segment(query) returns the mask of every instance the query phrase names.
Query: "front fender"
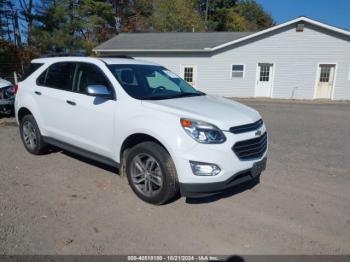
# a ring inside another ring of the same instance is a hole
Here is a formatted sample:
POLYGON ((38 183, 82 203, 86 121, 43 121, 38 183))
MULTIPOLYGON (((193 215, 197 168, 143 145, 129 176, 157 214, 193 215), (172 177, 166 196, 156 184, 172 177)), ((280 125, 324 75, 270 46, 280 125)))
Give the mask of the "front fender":
POLYGON ((181 126, 179 117, 174 115, 168 115, 158 114, 157 116, 153 115, 148 117, 142 116, 141 115, 128 120, 123 123, 127 123, 119 135, 120 139, 115 147, 118 149, 115 153, 115 157, 120 163, 120 151, 123 143, 130 135, 137 134, 144 134, 152 137, 160 142, 165 148, 169 153, 173 160, 175 164, 176 170, 178 166, 177 163, 178 159, 177 155, 188 150, 192 149, 199 144, 196 142, 187 135, 181 126))

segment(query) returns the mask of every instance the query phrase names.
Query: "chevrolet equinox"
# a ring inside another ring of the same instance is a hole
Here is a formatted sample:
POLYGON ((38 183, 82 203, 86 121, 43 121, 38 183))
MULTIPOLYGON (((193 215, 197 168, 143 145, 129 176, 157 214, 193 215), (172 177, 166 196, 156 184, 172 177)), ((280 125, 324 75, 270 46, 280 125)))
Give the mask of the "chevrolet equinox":
POLYGON ((255 110, 232 100, 206 94, 195 89, 177 75, 160 65, 145 61, 123 58, 59 57, 34 59, 31 64, 32 73, 15 87, 16 96, 15 101, 16 118, 19 125, 21 138, 26 149, 31 153, 36 155, 43 154, 48 145, 53 145, 105 164, 119 167, 119 173, 125 173, 132 189, 138 197, 147 202, 159 205, 167 202, 180 192, 182 196, 202 196, 219 192, 246 181, 258 179, 265 168, 268 143, 268 137, 265 125, 259 113, 255 110))

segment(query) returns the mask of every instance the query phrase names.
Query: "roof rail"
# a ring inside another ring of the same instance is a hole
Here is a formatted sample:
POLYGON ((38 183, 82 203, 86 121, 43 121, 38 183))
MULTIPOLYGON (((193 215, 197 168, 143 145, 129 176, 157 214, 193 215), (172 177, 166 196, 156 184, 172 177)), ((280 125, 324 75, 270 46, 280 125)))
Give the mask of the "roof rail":
POLYGON ((73 56, 76 57, 86 57, 87 55, 83 52, 60 52, 58 53, 50 53, 44 54, 40 57, 42 58, 57 57, 73 56))
POLYGON ((97 57, 104 58, 116 58, 131 59, 135 59, 131 56, 127 55, 113 55, 107 54, 109 55, 101 55, 97 57))

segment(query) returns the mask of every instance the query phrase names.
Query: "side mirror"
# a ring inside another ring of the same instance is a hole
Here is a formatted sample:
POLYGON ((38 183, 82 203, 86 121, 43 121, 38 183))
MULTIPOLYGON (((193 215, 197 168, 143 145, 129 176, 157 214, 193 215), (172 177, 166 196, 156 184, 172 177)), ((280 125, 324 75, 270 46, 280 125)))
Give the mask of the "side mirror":
POLYGON ((92 96, 98 97, 109 98, 113 95, 112 94, 108 89, 106 86, 102 85, 90 85, 88 86, 87 87, 87 95, 92 96))

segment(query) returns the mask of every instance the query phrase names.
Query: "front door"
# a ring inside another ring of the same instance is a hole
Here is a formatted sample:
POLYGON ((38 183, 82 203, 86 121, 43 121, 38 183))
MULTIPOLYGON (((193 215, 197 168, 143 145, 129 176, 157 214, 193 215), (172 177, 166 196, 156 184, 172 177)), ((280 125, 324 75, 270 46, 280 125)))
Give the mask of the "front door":
POLYGON ((181 77, 190 84, 194 87, 196 87, 197 81, 197 66, 195 65, 182 65, 181 68, 181 77))
POLYGON ((319 65, 317 86, 316 87, 316 99, 331 99, 331 95, 334 82, 335 69, 335 65, 333 64, 322 64, 320 65, 319 65))
POLYGON ((269 63, 259 63, 258 66, 257 78, 256 95, 258 97, 271 97, 272 92, 273 78, 273 64, 269 63))
POLYGON ((113 88, 100 68, 95 65, 86 63, 77 63, 76 71, 73 83, 73 92, 71 92, 69 98, 74 104, 72 105, 67 105, 69 112, 69 116, 66 120, 67 128, 71 138, 70 143, 75 146, 109 158, 113 158, 113 150, 111 142, 113 140, 115 129, 115 121, 114 123, 116 108, 116 100, 90 96, 88 96, 86 90, 89 85, 102 85, 108 87, 112 92, 113 88))

